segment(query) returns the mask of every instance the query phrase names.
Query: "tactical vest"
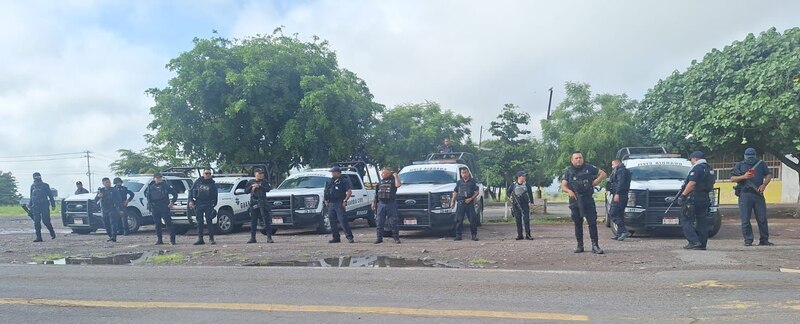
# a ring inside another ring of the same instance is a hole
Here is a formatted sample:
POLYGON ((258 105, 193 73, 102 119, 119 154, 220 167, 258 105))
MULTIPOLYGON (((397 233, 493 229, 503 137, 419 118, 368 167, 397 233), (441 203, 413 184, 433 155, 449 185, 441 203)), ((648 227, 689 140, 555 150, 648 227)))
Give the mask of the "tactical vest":
POLYGON ((261 181, 257 180, 252 183, 254 184, 256 183, 260 185, 260 187, 252 191, 251 196, 251 200, 254 201, 266 200, 266 194, 269 190, 270 188, 270 184, 265 180, 267 179, 262 179, 261 181))
POLYGON ((594 189, 593 182, 595 178, 595 175, 591 174, 588 168, 584 167, 580 169, 576 169, 571 166, 569 172, 568 186, 574 191, 581 194, 591 193, 594 189))
POLYGON ((342 201, 346 196, 346 190, 343 179, 340 177, 329 181, 326 187, 326 197, 329 197, 329 200, 334 201, 342 201))
POLYGON ((198 200, 207 201, 211 200, 211 186, 207 184, 200 184, 196 187, 196 191, 195 194, 198 200))
POLYGON ((44 186, 44 182, 39 184, 35 183, 32 186, 31 201, 34 202, 47 202, 48 200, 44 186))
POLYGON ((388 179, 382 179, 378 185, 378 189, 377 198, 383 201, 391 201, 395 199, 394 195, 392 194, 393 188, 395 185, 393 177, 388 179))
POLYGON ((100 188, 99 192, 103 194, 103 197, 101 198, 102 208, 107 209, 105 210, 110 210, 115 207, 116 203, 117 202, 113 199, 115 192, 116 194, 116 189, 112 188, 107 189, 103 187, 104 188, 100 188))
POLYGON ((714 188, 716 177, 715 171, 706 163, 702 163, 701 165, 703 169, 702 175, 698 177, 698 180, 696 184, 695 190, 702 193, 707 193, 713 190, 714 188))
POLYGON ((463 200, 470 197, 474 194, 472 185, 472 181, 465 181, 461 180, 458 185, 459 187, 458 199, 463 200))
POLYGON ((154 184, 150 186, 149 193, 149 199, 155 201, 159 201, 168 199, 168 193, 165 186, 166 185, 162 185, 154 184))

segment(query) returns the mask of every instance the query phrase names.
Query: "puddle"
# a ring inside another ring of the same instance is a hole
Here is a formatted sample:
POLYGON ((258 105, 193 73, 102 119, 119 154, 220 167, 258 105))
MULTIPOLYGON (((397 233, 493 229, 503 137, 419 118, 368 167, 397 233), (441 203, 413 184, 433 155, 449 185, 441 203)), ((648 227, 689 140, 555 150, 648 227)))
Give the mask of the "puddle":
MULTIPOLYGON (((0 235, 24 234, 34 234, 35 232, 36 231, 32 228, 28 229, 15 229, 11 228, 13 229, 0 229, 0 235)), ((67 229, 55 229, 56 234, 67 234, 71 233, 71 230, 67 229)), ((43 229, 43 237, 49 237, 49 234, 48 234, 46 229, 43 229)))
POLYGON ((160 255, 162 252, 145 252, 141 253, 133 253, 119 254, 108 256, 77 256, 42 262, 42 264, 69 265, 123 265, 143 263, 145 262, 155 255, 160 255))
POLYGON ((375 268, 410 267, 439 267, 444 265, 439 264, 432 260, 409 259, 381 256, 348 256, 344 257, 335 257, 312 260, 305 261, 301 260, 285 261, 272 261, 264 263, 260 263, 246 264, 249 266, 269 266, 296 267, 352 267, 375 268))

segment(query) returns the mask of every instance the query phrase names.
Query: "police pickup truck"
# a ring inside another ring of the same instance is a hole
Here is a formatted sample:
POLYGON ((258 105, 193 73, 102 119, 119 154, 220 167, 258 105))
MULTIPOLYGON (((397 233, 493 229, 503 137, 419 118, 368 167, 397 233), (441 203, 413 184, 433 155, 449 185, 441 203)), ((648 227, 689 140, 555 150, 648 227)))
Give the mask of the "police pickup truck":
MULTIPOLYGON (((397 204, 400 230, 447 230, 452 229, 455 210, 450 208, 450 204, 455 186, 459 178, 459 169, 466 166, 473 177, 478 181, 473 154, 461 152, 455 153, 438 153, 430 154, 425 161, 418 161, 401 169, 399 175, 402 185, 397 192, 397 204)), ((480 195, 475 206, 479 221, 478 226, 483 220, 483 210, 484 206, 483 195, 480 195)), ((483 192, 484 187, 479 181, 479 190, 483 192)))
MULTIPOLYGON (((216 217, 211 222, 217 226, 217 233, 226 234, 232 233, 240 229, 242 225, 250 221, 249 211, 250 199, 250 194, 245 193, 245 188, 247 181, 255 178, 247 174, 225 174, 213 177, 218 189, 218 201, 215 207, 216 217)), ((184 234, 192 228, 196 228, 197 220, 193 210, 188 209, 188 191, 184 194, 179 194, 178 199, 171 210, 173 225, 177 234, 184 234)))
MULTIPOLYGON (((318 233, 328 233, 332 230, 324 204, 324 192, 326 181, 332 177, 328 168, 323 169, 308 169, 292 175, 287 178, 276 188, 267 193, 267 204, 271 207, 272 229, 305 228, 315 228, 318 233)), ((349 221, 361 218, 366 219, 370 227, 376 227, 374 215, 370 207, 376 193, 366 187, 358 170, 351 167, 342 167, 342 177, 348 177, 353 186, 352 195, 347 205, 346 212, 349 221)))
MULTIPOLYGON (((631 182, 628 200, 628 204, 625 209, 624 221, 629 232, 642 234, 663 230, 676 230, 681 228, 680 221, 681 207, 676 204, 670 207, 671 198, 676 197, 692 166, 691 162, 677 154, 670 154, 662 147, 627 147, 619 150, 617 156, 631 173, 631 182)), ((718 211, 719 189, 709 192, 711 200, 710 216, 713 220, 709 235, 710 238, 717 234, 721 226, 721 216, 718 211)), ((617 235, 617 226, 606 216, 606 226, 611 228, 613 233, 617 235)), ((608 213, 610 207, 611 194, 607 192, 605 208, 608 213)))
MULTIPOLYGON (((105 227, 102 220, 102 214, 99 204, 94 201, 97 192, 70 196, 62 201, 61 216, 63 225, 72 229, 72 233, 83 234, 88 234, 105 227)), ((131 175, 122 178, 124 186, 134 193, 134 198, 126 208, 128 219, 129 229, 131 233, 138 231, 141 226, 154 224, 153 217, 147 206, 147 200, 144 195, 145 188, 153 181, 153 175, 131 175)), ((175 174, 164 172, 164 179, 180 194, 186 193, 192 184, 192 180, 180 174, 175 174)))

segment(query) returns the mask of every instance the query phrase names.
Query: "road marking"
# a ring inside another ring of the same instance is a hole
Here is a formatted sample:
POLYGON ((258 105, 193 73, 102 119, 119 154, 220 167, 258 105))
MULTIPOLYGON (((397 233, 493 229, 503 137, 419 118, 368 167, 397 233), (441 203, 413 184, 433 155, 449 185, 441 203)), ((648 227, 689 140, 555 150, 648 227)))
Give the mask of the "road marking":
POLYGON ((21 305, 67 307, 125 308, 135 308, 150 309, 154 308, 169 309, 191 309, 243 311, 289 312, 337 313, 356 314, 400 315, 417 316, 446 317, 487 318, 558 321, 589 321, 589 316, 579 315, 559 313, 519 312, 467 310, 424 309, 412 308, 390 307, 331 306, 325 305, 254 304, 244 303, 202 303, 180 302, 150 302, 128 301, 93 300, 30 299, 26 298, 0 298, 0 305, 21 305))

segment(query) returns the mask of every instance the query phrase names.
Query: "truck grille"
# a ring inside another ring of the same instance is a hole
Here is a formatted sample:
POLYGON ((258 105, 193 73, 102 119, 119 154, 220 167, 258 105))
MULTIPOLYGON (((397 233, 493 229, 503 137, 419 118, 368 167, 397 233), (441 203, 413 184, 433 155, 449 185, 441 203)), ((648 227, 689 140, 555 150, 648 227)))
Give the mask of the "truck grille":
POLYGON ((268 197, 266 201, 267 205, 274 211, 287 210, 287 211, 291 209, 291 206, 290 197, 268 197))
POLYGON ((427 210, 429 207, 429 194, 415 194, 413 195, 397 195, 396 201, 398 210, 427 210))
POLYGON ((100 210, 99 206, 96 202, 92 201, 70 201, 66 203, 66 212, 87 212, 87 203, 91 209, 91 211, 96 212, 100 210))
MULTIPOLYGON (((670 191, 649 191, 648 206, 650 208, 666 208, 671 204, 665 200, 668 197, 674 197, 678 194, 678 190, 674 190, 670 191)), ((672 207, 677 207, 676 205, 672 207)))

